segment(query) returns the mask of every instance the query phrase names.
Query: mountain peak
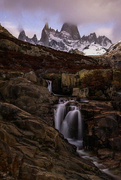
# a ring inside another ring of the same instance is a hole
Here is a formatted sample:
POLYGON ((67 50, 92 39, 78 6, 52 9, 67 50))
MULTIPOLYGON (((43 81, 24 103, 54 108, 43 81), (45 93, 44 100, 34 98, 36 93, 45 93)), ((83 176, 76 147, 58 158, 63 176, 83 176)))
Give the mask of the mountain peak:
POLYGON ((33 44, 38 44, 50 47, 57 50, 65 51, 69 51, 72 49, 79 49, 77 50, 82 51, 86 54, 92 53, 92 55, 100 54, 104 54, 106 51, 112 44, 111 40, 110 40, 105 36, 100 36, 98 37, 95 32, 89 34, 89 35, 81 37, 80 36, 78 29, 79 28, 75 25, 70 23, 64 23, 61 29, 61 31, 55 30, 50 27, 49 27, 48 23, 46 23, 42 31, 40 40, 37 40, 36 34, 35 36, 34 34, 33 38, 28 38, 25 33, 25 31, 22 31, 19 36, 19 39, 33 44))
POLYGON ((79 40, 80 39, 80 35, 78 29, 76 25, 68 23, 64 23, 61 29, 61 31, 64 31, 70 34, 73 40, 79 40))
POLYGON ((95 32, 92 33, 91 32, 89 36, 92 36, 97 38, 97 36, 95 32))
POLYGON ((32 40, 36 45, 38 41, 37 38, 37 37, 35 33, 32 39, 32 40))
POLYGON ((44 29, 48 30, 49 28, 49 26, 48 22, 47 22, 44 27, 44 29))
POLYGON ((24 40, 25 41, 27 36, 26 35, 24 30, 22 30, 19 35, 18 38, 18 39, 23 41, 24 40))

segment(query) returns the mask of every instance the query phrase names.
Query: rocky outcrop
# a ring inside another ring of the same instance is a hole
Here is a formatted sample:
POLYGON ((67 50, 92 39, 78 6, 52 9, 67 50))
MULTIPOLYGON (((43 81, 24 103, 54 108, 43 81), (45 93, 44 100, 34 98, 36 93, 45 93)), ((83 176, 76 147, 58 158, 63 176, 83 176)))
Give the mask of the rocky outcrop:
POLYGON ((17 77, 19 78, 14 78, 9 81, 4 81, 0 82, 0 95, 1 99, 7 102, 11 103, 24 110, 36 116, 38 116, 46 120, 47 123, 52 125, 53 119, 53 108, 51 108, 57 100, 57 98, 51 95, 47 88, 33 84, 32 82, 27 80, 28 79, 21 78, 17 77))
POLYGON ((27 73, 26 73, 24 77, 30 81, 36 83, 37 83, 37 78, 36 74, 32 71, 31 71, 27 73))
POLYGON ((79 94, 79 97, 84 97, 85 96, 90 98, 99 99, 109 99, 111 98, 111 94, 112 90, 111 90, 113 79, 113 71, 110 69, 102 69, 88 70, 84 69, 74 74, 62 73, 61 84, 61 86, 64 93, 65 91, 65 89, 69 92, 73 91, 73 93, 74 97, 75 95, 75 91, 79 91, 76 94, 79 94), (82 96, 81 95, 82 93, 82 96))
POLYGON ((0 178, 8 180, 8 179, 12 180, 17 179, 25 180, 39 179, 43 180, 48 179, 58 180, 69 179, 93 179, 97 180, 98 176, 102 179, 111 179, 105 175, 98 171, 98 169, 88 162, 88 164, 78 157, 73 147, 63 140, 63 139, 59 133, 51 127, 48 127, 40 118, 34 117, 30 114, 22 110, 11 104, 4 103, 0 102, 0 152, 0 178), (66 169, 66 174, 64 173, 66 169))
POLYGON ((67 33, 69 33, 71 38, 74 40, 80 40, 80 36, 77 26, 72 24, 66 23, 64 23, 61 29, 61 32, 64 31, 67 33))
POLYGON ((112 104, 115 110, 121 111, 121 92, 113 92, 112 97, 112 104))
POLYGON ((22 30, 19 35, 18 38, 19 40, 31 43, 32 44, 37 44, 38 42, 36 35, 35 33, 34 36, 31 38, 30 38, 27 36, 26 35, 24 30, 22 30))
POLYGON ((84 120, 84 130, 85 128, 84 135, 84 148, 89 150, 93 150, 99 158, 101 162, 109 168, 114 174, 118 174, 120 177, 120 169, 121 167, 119 162, 121 159, 117 157, 121 156, 120 149, 121 151, 121 137, 120 139, 121 131, 121 116, 120 112, 114 111, 112 104, 108 101, 109 102, 90 101, 90 102, 86 104, 82 104, 81 109, 84 120), (110 165, 113 164, 113 167, 110 165))
POLYGON ((42 31, 41 38, 40 40, 42 44, 45 44, 43 45, 48 46, 49 44, 49 40, 48 35, 49 31, 48 33, 49 29, 49 27, 48 23, 46 23, 42 31))
MULTIPOLYGON (((24 180, 24 179, 28 180, 39 179, 43 180, 47 179, 58 180, 71 179, 75 180, 80 179, 87 179, 92 180, 103 179, 107 180, 112 178, 102 173, 90 162, 84 160, 77 156, 75 152, 75 147, 68 144, 58 132, 54 129, 42 121, 45 120, 39 117, 35 117, 19 108, 11 104, 7 103, 0 102, 0 163, 0 178, 3 179, 10 180, 19 179, 24 180)), ((21 83, 25 83, 20 78, 21 83)), ((19 84, 19 89, 22 85, 19 84)))
POLYGON ((112 41, 105 36, 101 36, 97 37, 96 33, 91 33, 91 34, 87 36, 83 36, 81 39, 82 43, 83 42, 89 41, 90 45, 92 43, 98 44, 102 46, 106 46, 105 47, 109 46, 109 43, 111 46, 112 42, 112 41))
POLYGON ((112 68, 119 69, 121 68, 121 42, 119 41, 118 43, 111 45, 107 52, 103 55, 101 56, 95 57, 95 59, 99 59, 97 60, 102 61, 111 66, 112 68))

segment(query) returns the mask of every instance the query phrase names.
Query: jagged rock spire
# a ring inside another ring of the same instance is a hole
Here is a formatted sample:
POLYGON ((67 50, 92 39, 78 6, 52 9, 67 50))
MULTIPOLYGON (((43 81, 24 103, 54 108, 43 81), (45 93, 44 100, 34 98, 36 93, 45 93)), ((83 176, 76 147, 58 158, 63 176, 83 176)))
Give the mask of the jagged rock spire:
POLYGON ((34 41, 36 45, 38 41, 36 34, 35 33, 32 39, 33 43, 34 41))
POLYGON ((49 28, 49 26, 48 22, 47 22, 44 27, 44 29, 48 30, 49 28))
POLYGON ((46 23, 42 31, 41 37, 40 41, 46 46, 48 46, 49 42, 48 34, 49 28, 49 27, 48 23, 46 23))
POLYGON ((80 36, 77 26, 69 23, 64 23, 61 29, 61 31, 64 31, 70 34, 72 38, 72 39, 77 40, 81 39, 80 38, 80 36))
POLYGON ((27 36, 26 35, 24 30, 22 30, 19 35, 18 38, 18 39, 23 41, 24 40, 25 41, 27 36))

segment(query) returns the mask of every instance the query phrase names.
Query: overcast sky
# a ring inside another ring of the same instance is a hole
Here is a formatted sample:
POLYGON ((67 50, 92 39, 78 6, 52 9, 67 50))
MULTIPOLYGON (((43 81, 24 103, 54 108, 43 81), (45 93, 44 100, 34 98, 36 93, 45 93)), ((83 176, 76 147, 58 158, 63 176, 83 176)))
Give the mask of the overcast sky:
POLYGON ((79 30, 81 35, 87 35, 95 31, 99 35, 105 35, 111 39, 114 42, 121 40, 121 20, 120 22, 121 14, 121 0, 0 0, 0 23, 7 28, 16 36, 18 36, 18 32, 22 29, 26 31, 28 36, 32 36, 36 33, 39 39, 40 38, 42 29, 45 23, 48 22, 50 26, 56 29, 60 30, 63 23, 68 22, 78 25, 79 30))

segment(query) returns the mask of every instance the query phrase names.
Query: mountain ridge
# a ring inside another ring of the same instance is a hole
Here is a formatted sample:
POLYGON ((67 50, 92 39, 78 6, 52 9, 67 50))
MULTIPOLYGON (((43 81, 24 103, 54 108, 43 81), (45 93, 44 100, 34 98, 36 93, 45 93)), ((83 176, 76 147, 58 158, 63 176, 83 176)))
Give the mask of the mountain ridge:
POLYGON ((60 31, 56 30, 53 29, 49 27, 48 23, 46 23, 42 31, 40 40, 38 40, 35 34, 33 38, 28 38, 30 37, 26 36, 25 32, 21 31, 19 35, 18 39, 24 41, 34 44, 37 44, 50 47, 54 49, 62 51, 66 51, 68 52, 72 49, 79 49, 77 50, 82 51, 87 55, 89 54, 89 50, 91 53, 92 51, 92 55, 94 54, 99 55, 97 54, 102 54, 106 53, 108 48, 112 45, 112 41, 105 36, 97 36, 95 32, 93 33, 91 33, 87 36, 85 36, 85 35, 81 37, 77 26, 69 23, 64 23, 60 31), (87 50, 84 49, 88 49, 88 53, 87 50), (95 53, 93 52, 94 50, 95 52, 95 53), (94 46, 95 44, 95 48, 94 46), (90 50, 91 48, 91 51, 90 50))

